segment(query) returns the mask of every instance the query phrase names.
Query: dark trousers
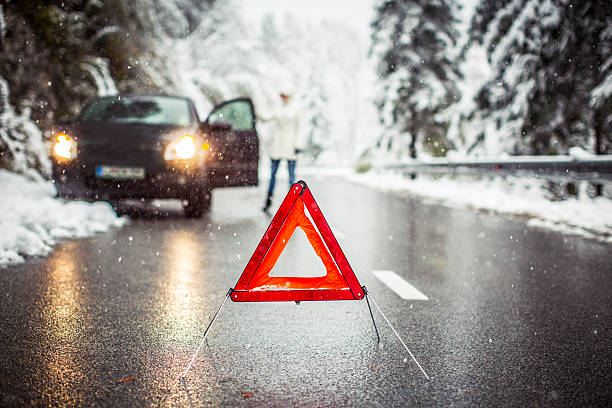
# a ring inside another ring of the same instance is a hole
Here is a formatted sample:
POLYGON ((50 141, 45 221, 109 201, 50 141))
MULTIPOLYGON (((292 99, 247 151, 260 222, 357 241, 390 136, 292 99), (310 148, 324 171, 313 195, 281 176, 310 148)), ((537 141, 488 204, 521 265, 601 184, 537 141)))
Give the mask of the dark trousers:
MULTIPOLYGON (((269 186, 268 191, 268 196, 272 195, 275 187, 276 181, 276 174, 281 160, 275 159, 271 159, 271 170, 269 186)), ((296 160, 287 160, 287 164, 289 177, 289 187, 295 183, 295 170, 296 160)))

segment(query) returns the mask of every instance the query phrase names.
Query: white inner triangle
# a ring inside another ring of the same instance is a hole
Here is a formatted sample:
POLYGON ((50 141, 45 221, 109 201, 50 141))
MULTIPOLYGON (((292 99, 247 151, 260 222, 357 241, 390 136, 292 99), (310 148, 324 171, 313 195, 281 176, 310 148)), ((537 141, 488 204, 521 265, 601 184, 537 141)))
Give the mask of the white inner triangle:
POLYGON ((287 245, 279 257, 276 263, 268 275, 274 277, 321 277, 327 274, 324 264, 315 252, 302 228, 296 228, 287 245))

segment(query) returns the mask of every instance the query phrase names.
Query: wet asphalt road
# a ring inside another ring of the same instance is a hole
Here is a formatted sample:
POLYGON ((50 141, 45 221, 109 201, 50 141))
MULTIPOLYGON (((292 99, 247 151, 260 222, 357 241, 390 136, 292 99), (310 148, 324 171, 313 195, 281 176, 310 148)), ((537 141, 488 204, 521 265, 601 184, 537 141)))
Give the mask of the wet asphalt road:
MULTIPOLYGON (((366 285, 431 378, 427 381, 377 313, 376 318, 383 342, 378 346, 366 302, 227 303, 185 381, 179 380, 217 307, 238 278, 270 221, 259 211, 264 187, 216 191, 211 215, 205 220, 185 220, 177 207, 147 208, 126 227, 87 239, 62 243, 46 258, 0 270, 0 406, 577 406, 610 406, 612 402, 612 246, 593 241, 526 226, 526 220, 445 208, 400 196, 378 192, 340 180, 314 177, 305 178, 362 285, 366 285), (374 276, 372 270, 392 270, 425 294, 429 300, 402 299, 374 276)), ((277 264, 278 269, 303 274, 319 273, 322 268, 304 239, 295 235, 277 264)))

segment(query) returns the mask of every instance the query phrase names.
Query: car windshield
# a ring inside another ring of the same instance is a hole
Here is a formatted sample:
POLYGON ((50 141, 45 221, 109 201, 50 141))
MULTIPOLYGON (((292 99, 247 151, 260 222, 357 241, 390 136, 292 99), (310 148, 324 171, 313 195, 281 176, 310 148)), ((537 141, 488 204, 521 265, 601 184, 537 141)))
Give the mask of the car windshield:
POLYGON ((150 96, 140 96, 134 97, 118 96, 102 98, 96 100, 83 109, 79 119, 84 122, 136 123, 141 124, 168 125, 187 126, 192 120, 191 110, 188 101, 181 98, 150 96))

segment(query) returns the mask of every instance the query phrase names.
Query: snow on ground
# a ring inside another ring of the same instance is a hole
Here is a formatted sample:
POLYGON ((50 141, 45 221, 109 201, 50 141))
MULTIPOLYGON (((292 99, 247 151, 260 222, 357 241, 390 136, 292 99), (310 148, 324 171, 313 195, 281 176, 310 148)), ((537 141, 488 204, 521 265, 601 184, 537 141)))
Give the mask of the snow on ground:
POLYGON ((103 203, 68 202, 55 198, 55 188, 51 182, 31 181, 20 175, 0 169, 0 268, 4 265, 23 262, 27 256, 47 255, 51 250, 52 246, 61 239, 86 236, 105 231, 114 226, 121 226, 126 222, 126 218, 118 218, 110 205, 103 203))
POLYGON ((553 229, 563 233, 576 234, 607 242, 612 244, 612 200, 604 197, 589 198, 583 190, 578 199, 572 198, 561 201, 551 201, 542 187, 543 181, 526 178, 511 178, 503 179, 499 177, 481 180, 465 177, 457 178, 420 175, 414 180, 397 172, 386 170, 372 170, 366 173, 357 173, 351 170, 303 168, 298 175, 324 174, 341 176, 350 181, 383 191, 391 192, 410 197, 419 197, 425 201, 443 205, 450 207, 492 211, 497 213, 528 217, 528 225, 532 227, 553 229))

